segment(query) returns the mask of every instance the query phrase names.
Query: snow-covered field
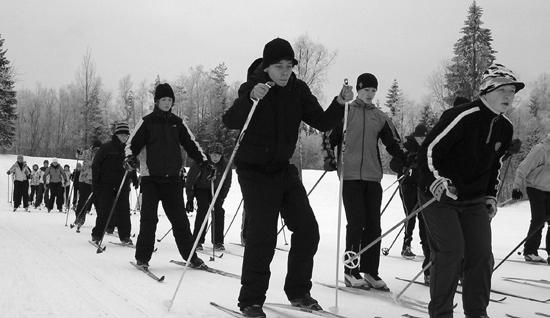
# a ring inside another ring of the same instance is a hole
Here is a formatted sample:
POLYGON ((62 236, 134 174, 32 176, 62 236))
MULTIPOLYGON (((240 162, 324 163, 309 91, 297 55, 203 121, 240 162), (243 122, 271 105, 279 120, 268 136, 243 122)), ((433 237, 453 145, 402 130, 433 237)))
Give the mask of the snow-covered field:
MULTIPOLYGON (((14 214, 8 200, 8 179, 5 175, 0 181, 1 196, 0 209, 0 317, 225 317, 226 315, 209 305, 210 300, 237 309, 237 297, 240 286, 240 280, 191 269, 186 273, 172 310, 168 313, 166 305, 173 295, 183 268, 168 262, 172 259, 181 260, 171 235, 155 246, 159 248, 150 262, 152 272, 167 276, 162 283, 155 282, 129 264, 134 258, 134 249, 108 244, 105 253, 96 254, 96 249, 87 242, 95 220, 95 215, 89 216, 80 234, 65 226, 66 214, 33 210, 28 214, 21 208, 14 214)), ((335 278, 337 222, 338 182, 335 172, 326 175, 309 199, 319 221, 321 241, 315 260, 313 280, 318 282, 333 283, 335 278)), ((347 317, 400 317, 406 313, 419 317, 428 317, 426 313, 403 307, 373 293, 362 295, 338 292, 338 309, 335 309, 335 291, 315 283, 311 294, 325 308, 347 317)), ((493 251, 497 263, 526 235, 530 217, 528 201, 501 208, 493 222, 493 251)), ((492 288, 537 299, 550 299, 550 285, 538 287, 502 280, 505 276, 550 279, 550 266, 531 265, 520 262, 506 262, 494 273, 492 288)), ((400 258, 401 237, 388 255, 381 258, 380 275, 394 292, 398 292, 407 284, 394 277, 412 278, 421 268, 421 262, 400 258)), ((550 314, 550 304, 508 297, 503 303, 491 303, 488 309, 490 317, 504 317, 508 314, 524 317, 538 317, 535 312, 550 314)), ((287 252, 276 251, 271 268, 272 274, 267 302, 287 302, 283 289, 287 252)), ((210 262, 208 256, 199 254, 209 266, 240 275, 242 258, 227 254, 210 262)), ((383 232, 404 217, 400 199, 396 196, 382 217, 383 232)), ((241 198, 237 178, 233 178, 234 182, 225 203, 227 228, 241 198)), ((229 243, 239 242, 240 212, 226 238, 226 247, 229 251, 242 254, 242 248, 229 243)), ((428 288, 414 284, 404 294, 425 301, 429 300, 428 288)), ((283 310, 266 310, 268 317, 314 317, 309 314, 283 310)), ((304 171, 304 184, 308 191, 323 171, 304 171)), ((159 205, 158 239, 171 227, 159 205)), ((17 159, 12 155, 0 155, 0 170, 6 171, 17 159)), ((132 215, 132 234, 139 230, 139 215, 132 215)), ((456 316, 463 316, 461 296, 457 295, 456 316)), ((415 232, 412 251, 421 254, 417 232, 415 232)), ((35 163, 42 165, 43 158, 25 157, 30 167, 35 163)), ((388 247, 396 234, 392 233, 383 240, 382 247, 388 247)), ((388 174, 381 183, 384 188, 396 179, 388 174)), ((284 238, 280 234, 278 246, 286 249, 284 238)), ((383 205, 391 194, 392 188, 384 193, 383 205)), ((61 164, 69 163, 74 169, 74 160, 60 160, 61 164)), ((105 241, 118 241, 116 237, 106 236, 105 241)), ((74 222, 74 213, 70 212, 69 223, 74 222)), ((341 231, 345 231, 345 216, 343 216, 341 231)), ((521 260, 521 256, 514 254, 510 259, 521 260)), ((499 298, 503 296, 492 293, 491 298, 499 298)), ((132 208, 135 197, 132 191, 132 208)))

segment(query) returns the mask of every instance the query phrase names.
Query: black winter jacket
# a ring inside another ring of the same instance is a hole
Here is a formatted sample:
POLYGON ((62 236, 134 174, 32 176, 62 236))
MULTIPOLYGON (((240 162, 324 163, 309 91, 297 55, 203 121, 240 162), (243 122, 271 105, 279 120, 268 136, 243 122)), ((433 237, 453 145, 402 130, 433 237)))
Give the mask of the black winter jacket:
MULTIPOLYGON (((194 197, 194 191, 197 189, 204 189, 211 190, 211 182, 207 178, 206 166, 202 166, 193 162, 190 168, 186 182, 186 192, 188 200, 194 197)), ((226 159, 222 157, 218 163, 214 164, 215 170, 214 179, 214 191, 216 190, 228 163, 226 159)), ((232 172, 230 168, 226 177, 217 199, 218 202, 223 202, 228 194, 231 184, 232 176, 232 172)))
MULTIPOLYGON (((292 74, 288 83, 285 87, 276 86, 272 87, 263 99, 259 101, 254 114, 250 122, 235 158, 235 165, 239 168, 253 169, 267 172, 279 170, 287 164, 295 149, 301 121, 321 131, 326 131, 334 127, 343 119, 344 108, 334 100, 325 112, 311 91, 306 83, 296 78, 295 74, 292 74)), ((250 92, 257 83, 265 83, 271 80, 261 67, 262 58, 253 62, 248 71, 247 81, 240 86, 237 98, 223 116, 223 122, 229 129, 242 129, 252 106, 250 92)))
POLYGON ((169 111, 165 112, 155 107, 152 113, 145 116, 136 126, 127 142, 126 156, 140 154, 139 158, 141 162, 140 169, 140 175, 146 177, 146 176, 179 178, 179 173, 182 166, 182 157, 180 146, 181 144, 189 156, 196 162, 202 163, 208 159, 195 139, 192 133, 179 117, 169 111))
MULTIPOLYGON (((99 149, 94 157, 92 164, 92 184, 94 188, 104 185, 105 186, 119 186, 121 182, 125 172, 123 165, 124 159, 125 158, 124 151, 125 145, 113 134, 111 141, 103 144, 99 149)), ((134 171, 132 174, 127 177, 126 184, 127 186, 131 180, 137 183, 137 178, 134 171)))
POLYGON ((393 157, 390 162, 390 166, 392 170, 397 172, 399 178, 406 172, 407 173, 409 171, 403 171, 404 168, 407 168, 411 170, 411 173, 404 177, 401 183, 416 186, 418 182, 418 155, 421 149, 421 147, 416 140, 414 136, 410 135, 405 138, 406 140, 403 145, 404 149, 406 150, 405 155, 406 158, 404 162, 397 157, 393 157))
POLYGON ((428 135, 422 145, 419 157, 419 188, 429 195, 429 187, 438 176, 448 178, 457 189, 459 200, 472 200, 487 196, 496 196, 499 182, 499 170, 501 166, 501 160, 509 146, 513 133, 513 126, 506 116, 502 114, 498 115, 486 106, 479 98, 478 100, 445 111, 438 122, 428 135))

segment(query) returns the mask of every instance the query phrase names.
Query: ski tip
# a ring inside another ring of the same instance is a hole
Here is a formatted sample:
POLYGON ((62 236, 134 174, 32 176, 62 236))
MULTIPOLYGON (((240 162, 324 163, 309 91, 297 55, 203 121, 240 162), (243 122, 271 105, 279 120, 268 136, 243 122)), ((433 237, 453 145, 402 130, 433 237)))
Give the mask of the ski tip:
POLYGON ((161 276, 158 280, 159 282, 163 282, 165 278, 165 276, 161 276))

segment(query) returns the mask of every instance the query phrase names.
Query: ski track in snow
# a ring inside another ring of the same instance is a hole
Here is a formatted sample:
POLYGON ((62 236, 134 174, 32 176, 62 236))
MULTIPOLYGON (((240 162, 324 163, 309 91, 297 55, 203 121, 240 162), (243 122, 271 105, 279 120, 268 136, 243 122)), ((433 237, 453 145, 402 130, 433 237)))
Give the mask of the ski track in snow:
MULTIPOLYGON (((170 259, 181 260, 171 233, 160 243, 154 241, 158 251, 152 255, 150 270, 160 276, 165 275, 165 281, 158 284, 127 262, 134 260, 135 249, 109 244, 105 252, 98 254, 88 242, 96 215, 88 215, 80 234, 64 226, 66 215, 54 212, 49 214, 32 208, 30 214, 19 208, 15 214, 6 199, 8 178, 0 178, 0 238, 0 317, 79 317, 226 317, 223 313, 208 304, 212 301, 236 310, 240 284, 238 280, 202 271, 188 271, 185 275, 171 311, 167 311, 166 305, 171 298, 182 273, 181 266, 168 263, 170 259)), ((335 173, 328 173, 309 198, 319 224, 321 239, 316 257, 312 280, 333 283, 335 279, 335 255, 338 189, 338 180, 335 173)), ((377 298, 342 292, 338 292, 338 308, 334 310, 335 290, 313 284, 312 294, 325 309, 347 317, 401 317, 404 313, 424 318, 428 315, 377 298)), ((492 222, 493 248, 496 262, 503 258, 526 235, 530 217, 528 201, 500 208, 492 222)), ((550 267, 525 264, 515 252, 510 258, 517 261, 504 263, 494 274, 492 284, 494 289, 538 299, 548 299, 548 289, 505 281, 501 277, 550 278, 550 267)), ((400 255, 403 233, 387 256, 381 256, 380 275, 395 294, 407 284, 392 278, 396 276, 411 278, 420 270, 421 262, 402 259, 400 255)), ((550 313, 550 305, 508 297, 503 303, 489 303, 488 314, 492 317, 503 317, 507 314, 523 317, 535 317, 535 312, 550 313)), ((200 256, 209 265, 231 273, 241 274, 242 257, 231 255, 230 251, 243 253, 241 249, 229 243, 239 242, 240 212, 225 240, 228 251, 221 257, 209 262, 208 256, 200 256)), ((271 278, 266 302, 288 303, 283 290, 288 253, 275 251, 271 268, 271 278)), ((387 229, 404 217, 401 202, 396 195, 382 218, 382 230, 387 229)), ((224 205, 227 229, 241 198, 236 176, 224 205)), ((429 290, 423 286, 412 285, 403 295, 429 301, 429 290)), ((306 313, 298 313, 266 309, 267 317, 313 317, 306 313)), ((309 190, 323 171, 307 171, 303 172, 305 189, 309 190)), ((171 227, 159 204, 158 239, 171 227)), ((0 155, 0 169, 7 170, 17 159, 12 155, 0 155)), ((421 253, 417 225, 413 237, 413 252, 421 253)), ((457 294, 455 314, 458 318, 463 315, 461 296, 457 294)), ((139 232, 139 215, 131 215, 133 233, 139 232)), ((386 187, 395 180, 395 176, 385 175, 381 186, 386 187)), ((44 158, 25 157, 29 164, 41 163, 44 158)), ((382 242, 382 247, 388 247, 395 236, 395 232, 382 242)), ((346 222, 343 214, 341 241, 343 246, 346 222)), ((387 200, 394 188, 390 188, 384 194, 383 203, 387 200)), ((339 262, 339 280, 343 279, 343 266, 339 262)), ((75 161, 61 159, 60 163, 74 165, 75 161)), ((131 191, 131 208, 135 203, 135 192, 131 191)), ((285 247, 281 234, 277 247, 285 247)), ((74 212, 70 211, 69 223, 74 220, 74 212)), ((205 247, 211 246, 208 232, 205 247)), ((190 223, 194 225, 194 217, 190 216, 190 223)), ((118 239, 106 237, 106 241, 118 239)), ((289 242, 291 233, 286 232, 289 242)))

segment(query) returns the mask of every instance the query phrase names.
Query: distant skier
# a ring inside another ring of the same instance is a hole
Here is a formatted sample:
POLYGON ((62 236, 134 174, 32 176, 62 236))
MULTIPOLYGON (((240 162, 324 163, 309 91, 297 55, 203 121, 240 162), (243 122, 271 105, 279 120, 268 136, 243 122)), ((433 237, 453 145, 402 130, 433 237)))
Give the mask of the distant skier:
POLYGON ((57 158, 53 158, 51 164, 45 171, 43 178, 44 182, 49 181, 48 186, 50 193, 50 200, 46 203, 48 210, 48 214, 53 208, 54 202, 56 202, 58 211, 62 212, 64 200, 63 185, 66 181, 66 176, 61 166, 58 162, 57 158))
POLYGON ((63 168, 63 174, 64 172, 66 178, 62 185, 63 186, 64 194, 64 200, 67 210, 69 210, 70 206, 70 200, 71 200, 69 196, 70 195, 71 181, 71 177, 70 166, 66 164, 65 164, 63 168))
POLYGON ((92 167, 93 159, 102 144, 99 140, 94 140, 90 148, 83 150, 77 149, 77 158, 83 161, 82 168, 79 177, 79 193, 80 191, 77 207, 75 211, 75 224, 79 227, 83 225, 86 219, 86 215, 90 210, 93 202, 97 209, 97 205, 92 194, 92 167))
POLYGON ((318 226, 296 167, 288 163, 296 146, 301 120, 317 129, 324 131, 334 128, 343 117, 343 103, 354 95, 346 85, 339 97, 334 99, 325 112, 306 83, 296 77, 292 70, 297 63, 290 43, 278 37, 265 45, 262 58, 255 60, 249 68, 246 82, 240 86, 237 99, 223 116, 223 122, 229 129, 242 129, 254 100, 259 102, 235 158, 235 163, 246 210, 246 243, 242 271, 241 288, 238 305, 246 317, 265 317, 262 307, 266 298, 270 274, 269 266, 273 257, 277 239, 278 218, 280 213, 292 235, 288 263, 288 269, 284 290, 292 305, 320 311, 321 307, 310 294, 313 263, 319 240, 318 226))
MULTIPOLYGON (((543 226, 541 226, 545 220, 550 224, 548 220, 550 217, 550 133, 541 143, 534 146, 529 153, 517 168, 513 185, 512 198, 519 201, 523 196, 523 189, 526 189, 530 204, 531 214, 531 219, 528 234, 536 230, 535 234, 525 242, 524 249, 524 257, 526 261, 537 262, 545 262, 544 258, 538 255, 538 250, 540 245, 543 226)), ((550 226, 548 226, 546 234, 546 250, 548 257, 546 261, 550 264, 550 226)))
POLYGON ((513 131, 513 126, 504 113, 512 107, 515 94, 524 87, 524 83, 518 81, 512 72, 500 64, 493 64, 483 73, 480 88, 480 97, 470 103, 449 109, 443 113, 439 121, 426 137, 419 154, 419 185, 421 192, 421 204, 433 198, 437 200, 422 211, 429 235, 432 262, 430 288, 431 300, 429 306, 430 317, 453 317, 454 297, 460 274, 463 273, 462 284, 464 314, 468 317, 487 317, 487 310, 491 286, 491 278, 494 261, 491 248, 491 229, 490 222, 496 213, 496 197, 499 181, 498 177, 502 159, 511 142, 513 131))
MULTIPOLYGON (((153 112, 147 115, 136 125, 127 143, 125 166, 127 170, 134 170, 139 167, 141 179, 142 203, 141 210, 140 229, 136 245, 135 259, 139 266, 148 267, 153 252, 155 240, 155 233, 158 221, 157 208, 160 200, 172 227, 174 236, 179 252, 183 259, 187 260, 194 243, 183 199, 183 181, 179 174, 182 164, 181 145, 194 161, 204 165, 210 166, 209 171, 214 170, 191 132, 181 119, 171 112, 175 99, 174 92, 168 83, 162 83, 155 88, 153 112)), ((190 261, 192 267, 206 267, 203 261, 194 253, 190 261)))
POLYGON ((76 166, 76 167, 71 174, 71 179, 73 183, 72 204, 72 209, 75 210, 78 201, 78 197, 80 185, 79 176, 80 178, 80 172, 82 168, 82 165, 79 161, 76 166))
POLYGON ((36 204, 38 200, 40 192, 40 188, 42 176, 42 172, 37 164, 34 164, 31 172, 30 181, 30 189, 29 205, 34 203, 36 208, 36 204))
POLYGON ((44 206, 47 208, 49 204, 50 198, 49 181, 49 177, 45 178, 44 179, 44 174, 49 166, 49 161, 44 159, 43 164, 43 166, 39 168, 42 172, 42 180, 43 190, 40 194, 39 198, 39 202, 38 206, 35 203, 35 207, 38 207, 42 201, 44 202, 44 206))
POLYGON ((7 171, 8 176, 9 175, 13 174, 13 181, 14 188, 13 195, 13 211, 15 212, 20 205, 22 200, 24 208, 27 212, 29 211, 28 206, 28 199, 29 201, 28 192, 29 184, 28 179, 32 173, 24 161, 24 157, 18 154, 16 163, 7 171))
MULTIPOLYGON (((373 99, 377 91, 378 85, 377 79, 373 74, 365 73, 358 76, 356 84, 357 97, 350 105, 346 133, 346 148, 343 159, 344 175, 339 174, 343 181, 343 201, 347 220, 346 233, 346 251, 358 252, 361 248, 366 246, 376 239, 381 235, 380 214, 382 195, 382 188, 380 182, 383 176, 383 172, 378 144, 380 140, 384 145, 388 153, 400 163, 398 171, 402 170, 406 160, 400 138, 390 118, 373 104, 373 99)), ((344 272, 346 285, 353 287, 362 287, 366 286, 381 290, 389 290, 386 284, 379 275, 380 251, 380 242, 362 254, 359 260, 359 267, 352 269, 346 268, 344 272)), ((343 125, 343 121, 330 133, 331 147, 338 145, 341 150, 343 125)))

